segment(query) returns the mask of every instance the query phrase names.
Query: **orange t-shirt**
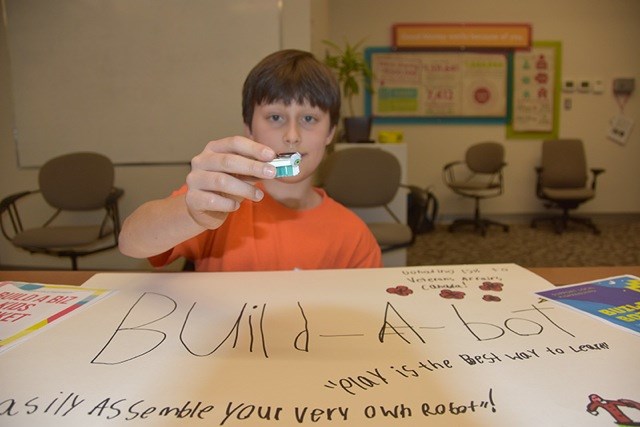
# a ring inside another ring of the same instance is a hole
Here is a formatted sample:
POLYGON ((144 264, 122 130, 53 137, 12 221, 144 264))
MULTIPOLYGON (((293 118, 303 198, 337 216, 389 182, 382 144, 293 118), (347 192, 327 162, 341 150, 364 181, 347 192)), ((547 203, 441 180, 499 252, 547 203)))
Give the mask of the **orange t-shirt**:
MULTIPOLYGON (((265 192, 265 197, 259 202, 243 201, 239 209, 228 216, 222 226, 214 230, 208 230, 178 245, 169 251, 149 258, 152 265, 157 267, 165 265, 181 257, 193 260, 197 271, 253 271, 307 269, 370 268, 382 267, 381 251, 374 237, 364 222, 351 211, 332 199, 322 189, 315 189, 322 197, 322 203, 314 208, 306 210, 289 209, 275 200, 265 192)), ((186 185, 172 194, 182 194, 186 192, 186 185)))

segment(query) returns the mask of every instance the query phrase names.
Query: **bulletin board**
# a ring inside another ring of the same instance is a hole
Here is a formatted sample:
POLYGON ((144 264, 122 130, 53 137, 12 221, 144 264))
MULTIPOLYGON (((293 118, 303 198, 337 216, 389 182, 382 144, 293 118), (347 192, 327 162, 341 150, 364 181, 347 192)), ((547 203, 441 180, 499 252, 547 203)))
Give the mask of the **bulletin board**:
POLYGON ((366 94, 365 103, 366 114, 374 116, 377 122, 464 122, 507 123, 510 67, 510 53, 506 52, 428 51, 393 51, 389 48, 374 47, 366 49, 365 56, 373 71, 373 94, 366 94))
POLYGON ((244 79, 252 67, 265 56, 280 48, 281 26, 279 0, 200 0, 187 2, 168 0, 118 0, 100 1, 78 0, 5 0, 5 27, 9 50, 16 147, 20 166, 38 166, 54 156, 73 151, 95 151, 103 153, 119 164, 186 163, 211 140, 226 136, 242 134, 241 90, 244 79))
POLYGON ((550 139, 557 138, 559 130, 559 109, 561 85, 561 77, 562 51, 560 42, 533 42, 531 49, 526 51, 515 51, 513 58, 513 74, 510 106, 511 112, 511 119, 507 126, 507 139, 550 139))

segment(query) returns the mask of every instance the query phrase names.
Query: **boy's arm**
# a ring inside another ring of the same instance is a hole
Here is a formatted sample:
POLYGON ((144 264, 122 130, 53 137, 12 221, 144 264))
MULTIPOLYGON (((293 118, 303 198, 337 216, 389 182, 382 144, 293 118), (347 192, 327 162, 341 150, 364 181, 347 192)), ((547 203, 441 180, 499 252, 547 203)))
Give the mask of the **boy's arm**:
POLYGON ((206 229, 192 219, 186 207, 185 194, 181 194, 167 198, 146 202, 134 211, 123 223, 119 239, 119 249, 125 255, 137 258, 145 258, 165 252, 180 243, 202 232, 206 229))
POLYGON ((123 254, 137 258, 145 258, 162 253, 207 229, 217 229, 230 213, 238 209, 243 198, 258 201, 262 199, 263 193, 253 185, 257 180, 275 178, 275 167, 265 163, 274 159, 276 155, 273 150, 263 145, 243 137, 232 137, 209 142, 203 151, 191 160, 192 168, 186 179, 188 188, 187 193, 145 203, 138 208, 124 221, 119 239, 119 249, 123 254))

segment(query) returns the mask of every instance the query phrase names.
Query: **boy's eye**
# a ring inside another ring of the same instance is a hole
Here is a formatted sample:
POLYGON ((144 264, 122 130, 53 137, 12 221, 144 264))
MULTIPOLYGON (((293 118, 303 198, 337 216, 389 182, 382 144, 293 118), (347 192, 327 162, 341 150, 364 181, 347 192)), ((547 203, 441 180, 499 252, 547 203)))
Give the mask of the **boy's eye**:
POLYGON ((316 119, 314 116, 310 115, 305 115, 307 116, 303 116, 302 121, 305 123, 313 123, 317 120, 316 119))

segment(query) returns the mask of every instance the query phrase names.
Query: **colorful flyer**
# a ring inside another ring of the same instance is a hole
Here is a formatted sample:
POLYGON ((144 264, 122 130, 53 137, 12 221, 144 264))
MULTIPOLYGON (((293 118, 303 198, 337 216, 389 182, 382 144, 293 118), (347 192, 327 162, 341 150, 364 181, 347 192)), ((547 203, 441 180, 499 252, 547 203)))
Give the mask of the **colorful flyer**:
POLYGON ((560 287, 536 293, 545 298, 565 305, 621 327, 640 335, 640 278, 629 275, 623 275, 592 282, 560 287))
POLYGON ((499 53, 486 53, 390 52, 373 52, 371 58, 372 69, 375 77, 373 82, 372 113, 375 117, 413 117, 423 118, 446 117, 470 117, 501 118, 507 115, 506 101, 508 61, 506 55, 499 53))
POLYGON ((0 353, 21 341, 37 331, 41 331, 57 320, 108 295, 112 291, 101 289, 87 289, 76 286, 66 286, 4 281, 0 283, 0 353))

